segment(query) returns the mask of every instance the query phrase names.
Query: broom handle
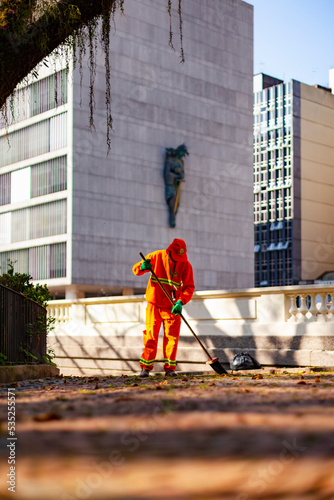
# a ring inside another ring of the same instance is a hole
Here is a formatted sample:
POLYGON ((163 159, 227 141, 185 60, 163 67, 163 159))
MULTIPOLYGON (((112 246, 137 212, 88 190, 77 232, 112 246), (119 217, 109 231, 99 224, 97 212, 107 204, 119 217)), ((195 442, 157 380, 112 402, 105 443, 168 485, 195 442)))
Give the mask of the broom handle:
MULTIPOLYGON (((191 327, 187 321, 184 317, 182 313, 180 313, 180 315, 182 319, 188 327, 191 332, 199 344, 210 360, 211 360, 211 356, 208 352, 191 327)), ((165 288, 156 274, 153 270, 154 269, 150 269, 151 274, 153 275, 159 284, 166 296, 169 300, 173 306, 175 305, 167 290, 165 288)), ((140 251, 139 254, 144 261, 145 257, 140 251)))

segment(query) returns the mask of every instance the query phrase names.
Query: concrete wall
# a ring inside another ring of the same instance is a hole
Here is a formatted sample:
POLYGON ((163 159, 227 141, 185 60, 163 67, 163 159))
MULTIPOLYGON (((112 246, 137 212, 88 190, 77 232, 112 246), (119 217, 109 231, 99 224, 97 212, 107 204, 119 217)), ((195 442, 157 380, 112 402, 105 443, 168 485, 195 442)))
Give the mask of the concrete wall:
POLYGON ((300 145, 301 179, 301 263, 302 279, 314 279, 324 272, 334 269, 334 199, 333 195, 334 189, 334 95, 322 89, 300 83, 300 145))
MULTIPOLYGON (((246 351, 255 356, 260 363, 267 366, 334 366, 334 312, 333 301, 326 301, 327 294, 334 295, 334 285, 314 285, 307 288, 298 286, 242 290, 197 292, 190 303, 185 306, 184 315, 213 358, 217 356, 227 369, 236 352, 246 351), (310 303, 305 301, 307 295, 311 297, 310 303)), ((142 332, 145 328, 145 313, 146 303, 143 296, 81 299, 75 302, 67 301, 53 301, 48 305, 49 315, 56 317, 56 327, 47 340, 56 353, 56 362, 62 373, 75 375, 94 374, 113 374, 139 371, 139 359, 143 351, 142 332)), ((185 324, 182 323, 177 359, 177 371, 212 371, 206 364, 207 357, 185 324)), ((163 371, 163 362, 156 361, 154 371, 163 371)), ((163 360, 160 337, 157 359, 163 360)))
POLYGON ((173 25, 175 52, 168 46, 169 22, 165 2, 126 0, 124 17, 116 15, 116 30, 111 40, 111 70, 113 130, 109 157, 106 146, 104 55, 99 49, 95 85, 95 131, 89 131, 88 87, 90 74, 84 61, 83 104, 80 108, 79 69, 74 75, 73 257, 72 283, 87 286, 145 288, 147 278, 134 278, 131 270, 133 263, 140 259, 138 253, 164 248, 177 236, 187 242, 197 289, 239 288, 253 286, 253 206, 252 183, 252 118, 253 26, 253 7, 239 0, 182 0, 184 64, 180 64, 177 2, 173 2, 173 25), (164 199, 163 164, 165 147, 178 147, 184 141, 191 155, 185 159, 185 181, 182 187, 180 206, 175 230, 168 227, 167 206, 164 199))

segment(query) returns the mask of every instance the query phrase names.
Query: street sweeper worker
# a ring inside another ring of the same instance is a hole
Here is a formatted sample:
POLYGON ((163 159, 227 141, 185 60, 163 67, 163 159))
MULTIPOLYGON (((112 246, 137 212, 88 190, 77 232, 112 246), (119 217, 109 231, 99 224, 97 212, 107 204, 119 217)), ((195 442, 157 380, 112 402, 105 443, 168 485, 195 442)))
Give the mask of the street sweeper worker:
POLYGON ((144 351, 140 359, 141 377, 148 377, 154 365, 157 349, 159 332, 162 322, 164 330, 163 348, 165 376, 175 376, 176 356, 182 318, 178 315, 182 312, 182 307, 191 299, 195 288, 192 267, 188 260, 186 244, 182 239, 174 239, 166 250, 159 250, 148 254, 145 259, 137 263, 133 267, 134 274, 140 276, 152 269, 160 280, 164 287, 172 298, 174 302, 174 307, 164 293, 155 277, 151 274, 146 291, 147 306, 146 311, 146 329, 143 333, 144 351))

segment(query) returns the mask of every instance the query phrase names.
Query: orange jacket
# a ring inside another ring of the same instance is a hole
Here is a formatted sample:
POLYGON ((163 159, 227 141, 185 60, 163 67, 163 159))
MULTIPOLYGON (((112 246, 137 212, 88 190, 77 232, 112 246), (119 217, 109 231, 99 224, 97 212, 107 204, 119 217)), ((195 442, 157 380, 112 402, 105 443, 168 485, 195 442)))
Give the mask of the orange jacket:
MULTIPOLYGON (((150 259, 152 264, 152 268, 170 295, 173 289, 175 293, 176 300, 181 300, 183 304, 189 302, 192 297, 195 287, 194 283, 192 267, 189 261, 183 262, 178 261, 174 262, 169 256, 166 250, 158 250, 147 255, 145 259, 150 259)), ((171 309, 172 305, 167 298, 152 273, 146 289, 146 301, 152 303, 159 307, 167 309, 171 309)), ((151 271, 141 271, 140 268, 143 260, 133 265, 133 270, 134 274, 139 276, 151 271)))

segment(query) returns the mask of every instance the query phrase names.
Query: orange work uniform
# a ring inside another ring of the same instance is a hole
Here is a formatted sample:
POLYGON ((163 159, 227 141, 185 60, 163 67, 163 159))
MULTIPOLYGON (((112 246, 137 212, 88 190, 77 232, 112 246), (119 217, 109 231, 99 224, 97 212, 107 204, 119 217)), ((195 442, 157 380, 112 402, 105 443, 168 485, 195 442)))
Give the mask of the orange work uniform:
MULTIPOLYGON (((148 303, 146 311, 146 330, 144 330, 144 351, 140 360, 140 367, 147 370, 152 370, 155 361, 158 343, 158 339, 161 323, 163 323, 164 330, 163 349, 165 371, 175 370, 176 366, 176 356, 181 324, 181 317, 171 313, 172 305, 165 295, 155 277, 151 274, 146 291, 146 299, 148 303)), ((170 295, 174 292, 175 302, 180 299, 184 306, 191 298, 195 288, 192 267, 188 260, 184 261, 173 261, 166 250, 158 250, 147 255, 145 259, 150 259, 152 265, 152 269, 160 280, 170 295)), ((134 274, 139 276, 150 271, 146 270, 142 271, 140 268, 143 260, 133 266, 133 270, 134 274)))

